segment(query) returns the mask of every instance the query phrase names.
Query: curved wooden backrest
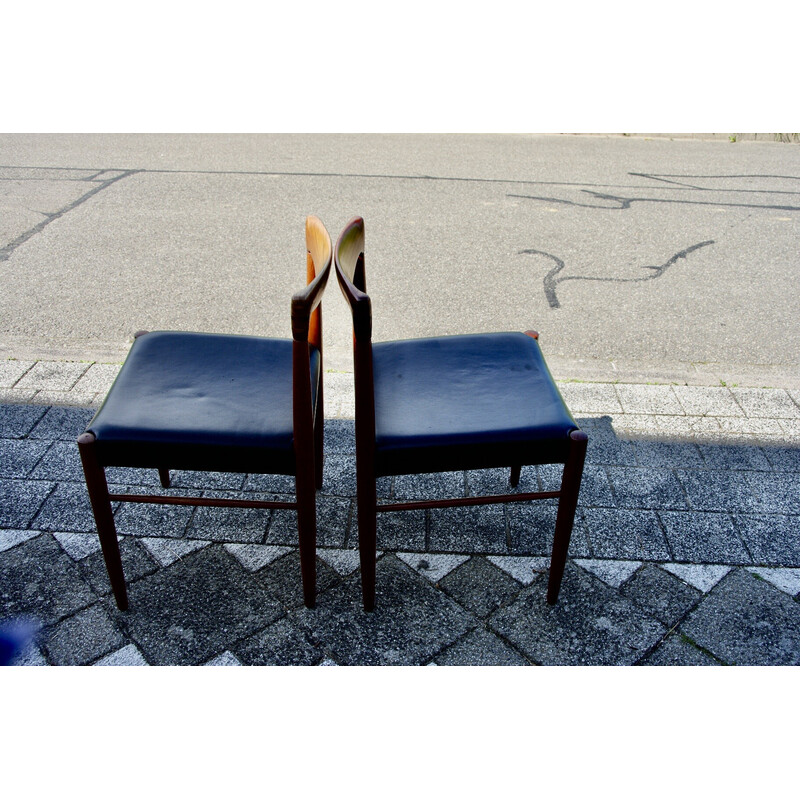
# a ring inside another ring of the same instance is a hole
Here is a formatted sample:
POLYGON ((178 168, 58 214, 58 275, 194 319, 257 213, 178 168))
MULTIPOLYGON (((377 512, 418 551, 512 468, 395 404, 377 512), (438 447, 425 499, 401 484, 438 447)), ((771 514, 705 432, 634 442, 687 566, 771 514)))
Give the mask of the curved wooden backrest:
POLYGON ((307 287, 292 296, 291 311, 293 338, 299 341, 306 340, 320 350, 322 345, 321 326, 321 310, 318 306, 321 300, 330 272, 332 260, 332 249, 330 237, 322 222, 316 217, 309 215, 306 220, 307 276, 307 287))
POLYGON ((334 250, 334 260, 338 282, 341 290, 351 309, 353 321, 354 336, 357 342, 368 342, 371 338, 372 326, 371 301, 366 292, 366 285, 364 251, 364 223, 362 217, 356 217, 348 223, 338 238, 334 250))

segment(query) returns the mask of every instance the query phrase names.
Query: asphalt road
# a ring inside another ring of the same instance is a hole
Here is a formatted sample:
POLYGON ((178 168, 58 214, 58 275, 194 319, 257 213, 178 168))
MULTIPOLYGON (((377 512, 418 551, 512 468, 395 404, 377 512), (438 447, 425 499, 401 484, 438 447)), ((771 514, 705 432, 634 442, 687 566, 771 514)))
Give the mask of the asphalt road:
MULTIPOLYGON (((800 145, 613 136, 521 135, 0 135, 0 357, 122 358, 135 330, 169 328, 289 336, 289 297, 304 282, 304 217, 311 212, 322 218, 334 239, 351 216, 365 217, 368 285, 373 298, 375 340, 476 331, 537 329, 560 378, 592 376, 579 365, 617 362, 640 367, 641 375, 681 373, 684 365, 721 364, 727 374, 774 386, 797 376, 800 347, 800 145)), ((325 299, 325 339, 333 364, 346 366, 349 338, 347 310, 334 280, 325 299)))

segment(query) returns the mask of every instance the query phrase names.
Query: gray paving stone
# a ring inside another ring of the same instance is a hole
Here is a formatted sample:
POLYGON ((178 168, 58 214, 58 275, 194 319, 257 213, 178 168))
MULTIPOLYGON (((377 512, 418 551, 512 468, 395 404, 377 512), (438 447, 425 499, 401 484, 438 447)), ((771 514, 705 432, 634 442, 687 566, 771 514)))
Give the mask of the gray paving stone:
POLYGON ((430 510, 430 547, 431 551, 454 552, 479 552, 501 554, 508 552, 508 545, 505 510, 503 505, 486 505, 482 506, 455 508, 438 508, 430 510))
POLYGON ((282 618, 265 629, 235 646, 235 652, 243 664, 261 666, 290 666, 317 665, 324 657, 323 651, 312 643, 307 634, 286 618, 282 618))
POLYGON ((74 533, 54 532, 53 535, 60 545, 74 561, 78 561, 92 554, 101 550, 101 546, 99 538, 96 533, 74 533))
POLYGON ((77 567, 61 548, 51 535, 41 535, 0 553, 0 618, 7 619, 23 616, 31 617, 44 625, 51 624, 92 603, 96 599, 77 567))
POLYGON ((697 564, 684 564, 670 563, 660 565, 661 568, 674 575, 691 586, 705 593, 709 591, 733 569, 731 566, 723 565, 697 564))
POLYGON ((289 552, 292 548, 285 546, 255 545, 249 544, 229 543, 224 545, 225 549, 234 556, 244 568, 250 572, 256 572, 289 552))
POLYGON ((126 642, 103 608, 96 604, 57 624, 49 633, 45 646, 50 659, 56 665, 74 666, 87 664, 103 656, 124 646, 126 642))
POLYGON ((57 362, 39 361, 15 384, 21 388, 32 388, 57 391, 68 391, 76 384, 79 379, 89 368, 89 364, 80 362, 57 362))
MULTIPOLYGON (((278 599, 285 608, 294 608, 303 606, 303 597, 299 551, 295 549, 288 554, 280 558, 255 574, 254 578, 272 595, 278 599)), ((336 571, 317 557, 317 577, 316 584, 318 601, 317 608, 324 602, 320 595, 341 582, 342 578, 336 571)))
POLYGON ((171 487, 177 489, 189 488, 207 490, 231 491, 236 492, 241 491, 247 475, 241 473, 176 470, 171 472, 171 487))
MULTIPOLYGON (((187 537, 222 542, 232 542, 258 544, 264 543, 272 512, 271 509, 198 507, 195 510, 186 533, 187 537)), ((243 499, 243 495, 225 492, 204 492, 204 497, 239 499, 243 499)))
POLYGON ((94 662, 94 666, 148 666, 146 661, 136 646, 132 644, 129 644, 94 662))
MULTIPOLYGON (((557 510, 556 506, 541 503, 534 501, 530 503, 508 505, 508 515, 511 553, 519 555, 550 556, 552 550, 557 510)), ((572 557, 589 557, 590 549, 582 513, 580 509, 576 512, 568 553, 572 557)))
POLYGON ((727 511, 752 512, 757 509, 758 504, 745 474, 719 470, 694 470, 690 471, 678 471, 678 477, 686 493, 691 507, 703 511, 727 511))
POLYGON ((49 447, 30 475, 31 479, 76 482, 81 482, 85 480, 77 444, 73 442, 56 441, 51 444, 45 440, 26 440, 24 444, 49 447))
POLYGON ((189 555, 172 565, 138 581, 129 586, 130 609, 126 612, 113 611, 116 622, 138 647, 150 664, 200 664, 227 648, 229 642, 249 636, 282 616, 285 611, 270 593, 219 546, 212 546, 189 555))
POLYGON ((473 617, 393 556, 385 555, 378 561, 376 577, 377 590, 375 611, 367 613, 362 609, 360 581, 354 577, 347 580, 325 593, 315 610, 301 609, 291 612, 291 618, 308 631, 316 642, 339 663, 345 665, 421 665, 427 663, 446 646, 460 638, 476 624, 473 617))
POLYGON ((508 602, 520 592, 521 585, 506 573, 481 557, 475 556, 444 577, 439 583, 440 587, 461 606, 480 617, 484 618, 501 606, 508 602))
POLYGON ((0 362, 0 388, 9 388, 14 386, 23 376, 27 372, 33 367, 35 362, 30 361, 4 360, 0 362))
POLYGON ((630 579, 642 565, 642 561, 583 559, 574 559, 573 563, 583 569, 588 571, 610 586, 617 589, 630 579))
POLYGON ((203 666, 243 666, 239 660, 234 654, 227 650, 206 662, 203 666))
POLYGON ((80 378, 71 390, 78 392, 107 394, 116 378, 120 370, 121 365, 117 364, 110 364, 94 363, 88 369, 80 378))
POLYGON ((683 509, 687 507, 682 488, 672 471, 663 469, 611 467, 608 472, 618 506, 625 508, 638 508, 658 510, 663 509, 683 509))
POLYGON ((324 458, 323 467, 323 493, 340 497, 353 497, 356 493, 356 468, 355 455, 330 454, 324 458))
POLYGON ((619 437, 612 427, 612 421, 608 416, 599 419, 591 420, 579 419, 578 423, 587 433, 589 438, 587 448, 586 465, 594 464, 602 466, 636 466, 637 462, 634 442, 619 437))
POLYGON ((482 627, 470 632, 463 638, 440 653, 435 659, 435 663, 442 666, 531 666, 529 661, 495 635, 482 627))
POLYGON ((734 516, 737 531, 753 557, 753 561, 757 564, 791 566, 800 566, 800 516, 788 516, 772 514, 758 516, 740 515, 734 516))
POLYGON ((69 441, 75 443, 77 439, 86 429, 96 410, 89 408, 51 406, 29 434, 31 438, 38 439, 69 441))
POLYGON ((800 514, 800 482, 795 475, 783 473, 743 473, 755 496, 758 510, 770 514, 800 514))
MULTIPOLYGON (((141 544, 131 537, 122 537, 119 543, 121 557, 125 578, 128 585, 145 576, 154 573, 158 568, 158 563, 146 550, 141 544)), ((102 554, 99 550, 80 561, 82 575, 95 592, 100 595, 110 594, 111 589, 105 564, 102 554)))
POLYGON ((55 486, 52 482, 41 481, 0 479, 0 528, 17 529, 24 529, 30 527, 31 522, 47 498, 53 491, 55 486))
POLYGON ((727 514, 716 513, 674 512, 658 512, 666 531, 667 539, 675 560, 694 563, 719 564, 753 564, 752 557, 737 534, 732 517, 727 514))
POLYGON ((618 384, 616 389, 625 413, 630 414, 656 414, 683 415, 684 411, 676 395, 671 386, 661 385, 650 385, 618 384))
MULTIPOLYGON (((188 525, 194 511, 194 507, 161 505, 138 503, 120 503, 115 516, 115 524, 118 534, 143 537, 180 538, 186 533, 188 525)), ((151 493, 151 487, 142 487, 138 490, 147 493, 151 493)), ((203 538, 213 538, 209 536, 203 538)))
POLYGON ((347 576, 352 574, 360 568, 360 556, 358 550, 354 549, 322 548, 318 548, 317 553, 318 557, 335 570, 340 576, 347 576))
POLYGON ((771 465, 764 454, 758 447, 741 445, 737 446, 728 445, 724 446, 700 444, 700 448, 705 464, 712 469, 741 470, 756 470, 771 471, 771 465))
POLYGON ((663 643, 650 655, 646 659, 639 663, 644 666, 719 666, 720 663, 697 647, 691 641, 677 633, 673 633, 666 637, 663 643))
POLYGON ((493 564, 524 586, 530 585, 540 574, 545 574, 549 571, 550 557, 506 556, 500 556, 488 555, 486 560, 493 564))
POLYGON ((635 602, 648 613, 655 617, 669 629, 691 610, 702 597, 702 593, 670 574, 652 564, 646 564, 628 581, 621 588, 622 594, 635 602))
POLYGON ((442 473, 430 473, 415 475, 403 475, 395 477, 393 495, 396 500, 418 500, 455 498, 465 496, 465 476, 463 472, 446 472, 442 473))
POLYGON ((622 407, 613 384, 603 383, 580 383, 564 382, 559 384, 559 389, 568 407, 573 414, 594 413, 602 413, 607 414, 622 413, 622 407))
MULTIPOLYGON (((395 512, 380 512, 377 517, 377 548, 383 550, 403 550, 413 552, 426 551, 426 533, 425 512, 421 510, 395 512)), ((355 512, 348 540, 349 546, 356 547, 358 542, 357 527, 357 516, 355 512)))
POLYGON ((737 417, 744 416, 743 410, 737 403, 731 391, 726 387, 682 386, 674 386, 673 390, 686 414, 701 416, 732 416, 737 417))
POLYGON ((324 452, 326 456, 330 454, 355 454, 355 431, 354 420, 350 419, 326 419, 324 423, 324 452))
MULTIPOLYGON (((327 497, 317 494, 317 546, 341 548, 345 546, 349 529, 352 504, 350 500, 334 497, 327 497)), ((272 511, 266 543, 280 545, 297 546, 298 542, 297 513, 291 510, 276 509, 272 511)))
POLYGON ((106 470, 106 478, 109 486, 132 487, 147 487, 148 493, 152 493, 153 487, 161 487, 158 471, 154 469, 123 467, 108 467, 106 470))
POLYGON ((794 403, 786 390, 780 389, 732 388, 732 392, 738 403, 744 410, 748 417, 762 417, 775 419, 780 418, 800 418, 800 408, 794 403))
POLYGON ((419 553, 398 552, 394 555, 433 584, 438 584, 440 580, 462 564, 469 560, 470 556, 461 554, 419 553))
POLYGON ((23 542, 35 537, 41 535, 41 532, 36 530, 12 530, 4 529, 0 531, 0 552, 7 550, 20 544, 23 542))
MULTIPOLYGON (((35 518, 35 526, 42 530, 49 531, 78 532, 92 532, 96 530, 94 518, 85 483, 58 483, 53 491, 48 496, 35 518)), ((52 486, 52 484, 44 482, 37 482, 36 487, 40 484, 52 486)), ((34 482, 26 481, 27 486, 34 486, 34 482)))
POLYGON ((15 478, 24 478, 30 475, 49 447, 49 442, 11 439, 0 439, 0 477, 15 478))
POLYGON ((283 494, 294 497, 296 489, 295 477, 290 475, 252 474, 247 476, 243 487, 243 491, 248 492, 254 492, 268 494, 283 494))
POLYGON ((670 442, 646 440, 640 440, 633 443, 635 448, 637 461, 640 466, 656 468, 691 467, 702 467, 704 463, 697 445, 692 442, 670 442))
POLYGON ((680 631, 702 647, 729 664, 744 665, 800 665, 800 605, 772 585, 739 568, 722 580, 680 627, 680 631))
MULTIPOLYGON (((602 466, 585 465, 583 472, 578 502, 579 506, 585 507, 589 506, 612 507, 616 505, 611 489, 606 471, 602 466)), ((538 468, 543 491, 560 491, 564 466, 551 464, 549 465, 542 465, 538 468)), ((554 505, 558 504, 558 499, 553 499, 548 502, 554 505)))
POLYGON ((513 494, 523 492, 536 492, 541 490, 538 482, 536 466, 526 466, 521 469, 520 479, 517 487, 511 487, 509 482, 510 474, 510 468, 498 468, 482 470, 471 470, 465 472, 467 483, 467 496, 483 496, 513 494))
POLYGON ((48 408, 36 405, 20 405, 3 403, 0 407, 0 438, 23 438, 27 436, 44 416, 48 408))
POLYGON ((800 472, 800 447, 782 446, 765 446, 762 450, 770 463, 773 469, 777 471, 788 472, 800 472))
POLYGON ((584 509, 583 515, 589 538, 592 555, 597 558, 633 559, 646 560, 663 560, 671 557, 666 538, 655 512, 646 510, 636 511, 621 509, 584 509))
POLYGON ((550 665, 633 665, 665 635, 666 627, 615 590, 568 562, 557 604, 552 607, 545 602, 545 582, 542 578, 523 591, 515 602, 489 617, 489 628, 499 633, 536 663, 550 665))
POLYGON ((30 642, 14 659, 11 665, 24 667, 33 666, 48 666, 48 662, 46 661, 45 657, 35 642, 30 642))
POLYGON ((153 537, 151 538, 143 538, 139 540, 150 555, 163 567, 168 567, 188 555, 209 546, 211 542, 202 540, 172 539, 153 537))
POLYGON ((767 568, 758 566, 747 568, 751 573, 757 575, 791 596, 800 597, 800 569, 784 568, 767 568))

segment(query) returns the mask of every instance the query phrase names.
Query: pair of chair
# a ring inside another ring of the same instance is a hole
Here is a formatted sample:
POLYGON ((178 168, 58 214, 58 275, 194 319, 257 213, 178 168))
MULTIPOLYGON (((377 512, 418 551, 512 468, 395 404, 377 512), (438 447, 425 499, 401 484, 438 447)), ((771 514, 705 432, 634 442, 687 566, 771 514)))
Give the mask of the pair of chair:
POLYGON ((371 301, 366 292, 363 219, 357 217, 344 228, 332 252, 330 237, 318 218, 306 219, 307 286, 293 296, 291 306, 292 340, 201 333, 159 332, 138 334, 109 395, 78 442, 90 500, 113 593, 120 610, 129 607, 113 516, 112 502, 296 509, 305 606, 315 607, 316 490, 322 487, 323 445, 323 377, 321 299, 333 261, 340 287, 352 312, 355 380, 358 533, 364 609, 370 611, 375 606, 376 518, 382 512, 559 498, 546 602, 557 602, 580 486, 588 437, 576 426, 544 362, 535 332, 482 334, 372 343, 371 301), (110 466, 157 468, 164 488, 170 485, 169 469, 244 472, 295 475, 296 502, 262 501, 109 493, 105 471, 110 466), (561 491, 511 494, 383 504, 377 503, 376 480, 384 476, 510 466, 511 487, 518 485, 522 465, 563 463, 561 491))

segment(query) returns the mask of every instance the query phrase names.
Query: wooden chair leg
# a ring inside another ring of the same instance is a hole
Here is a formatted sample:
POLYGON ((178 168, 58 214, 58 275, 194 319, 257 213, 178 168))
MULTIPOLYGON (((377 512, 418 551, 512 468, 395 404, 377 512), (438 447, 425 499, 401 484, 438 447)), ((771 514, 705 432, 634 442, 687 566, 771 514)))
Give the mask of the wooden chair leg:
POLYGON ((313 465, 309 464, 298 470, 296 477, 296 490, 299 545, 304 602, 307 608, 314 609, 316 601, 316 536, 317 532, 316 517, 316 501, 315 474, 313 465))
POLYGON ((377 501, 374 477, 370 486, 358 490, 357 499, 358 532, 363 606, 365 611, 369 612, 374 610, 375 604, 376 571, 376 538, 377 516, 376 507, 377 501))
POLYGON ((516 488, 518 485, 520 480, 521 472, 521 465, 515 465, 511 467, 511 472, 509 480, 510 486, 516 488))
POLYGON ((322 490, 323 480, 323 468, 324 464, 323 457, 324 433, 324 414, 323 391, 322 379, 320 379, 315 413, 314 430, 315 472, 315 485, 318 490, 322 490))
POLYGON ((171 480, 169 470, 166 468, 159 468, 158 471, 161 484, 163 488, 169 488, 171 484, 171 480))
POLYGON ((111 504, 104 470, 98 460, 95 448, 95 436, 90 433, 84 433, 77 439, 86 482, 108 575, 118 608, 123 611, 128 609, 128 599, 111 504))
POLYGON ((566 561, 581 482, 588 440, 587 433, 577 430, 570 434, 570 449, 563 473, 550 568, 547 596, 547 603, 552 605, 557 602, 566 561))

